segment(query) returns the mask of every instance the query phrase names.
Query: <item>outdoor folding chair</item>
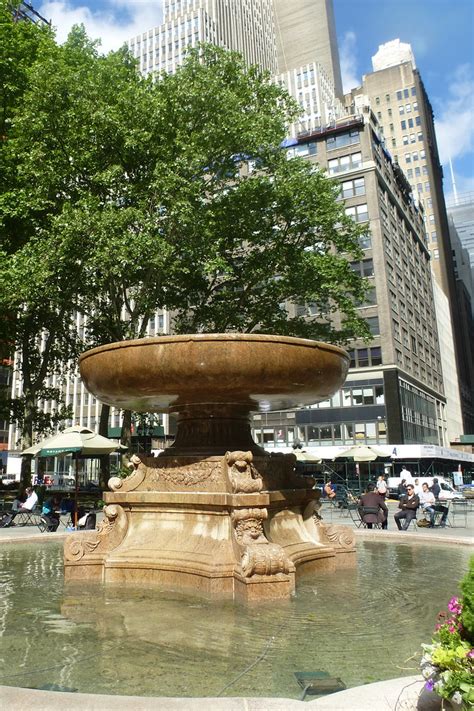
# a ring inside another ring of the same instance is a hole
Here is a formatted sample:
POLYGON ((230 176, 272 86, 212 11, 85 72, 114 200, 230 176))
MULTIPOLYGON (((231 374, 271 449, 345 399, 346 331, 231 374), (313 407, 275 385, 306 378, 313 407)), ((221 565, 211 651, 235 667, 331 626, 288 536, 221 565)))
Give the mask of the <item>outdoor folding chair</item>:
POLYGON ((468 511, 469 502, 466 500, 455 499, 450 502, 448 517, 448 522, 451 527, 467 527, 468 511))
POLYGON ((41 510, 39 507, 35 507, 32 511, 24 510, 19 510, 16 514, 14 518, 13 522, 15 526, 27 526, 31 525, 41 527, 41 510))
MULTIPOLYGON (((365 521, 364 518, 367 515, 372 514, 378 516, 380 512, 380 507, 374 507, 364 506, 360 508, 359 513, 361 519, 361 523, 363 528, 368 528, 369 522, 365 521)), ((382 522, 377 520, 376 522, 372 522, 372 528, 376 528, 380 529, 382 525, 382 522)))
POLYGON ((352 521, 355 525, 358 528, 362 527, 362 520, 359 511, 359 503, 348 503, 347 510, 352 521))

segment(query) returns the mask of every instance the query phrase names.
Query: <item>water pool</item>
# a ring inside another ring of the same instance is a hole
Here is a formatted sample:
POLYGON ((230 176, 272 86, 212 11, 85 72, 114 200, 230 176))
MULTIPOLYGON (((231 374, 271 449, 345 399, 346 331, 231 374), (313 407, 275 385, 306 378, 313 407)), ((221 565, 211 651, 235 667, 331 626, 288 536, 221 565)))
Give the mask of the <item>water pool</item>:
POLYGON ((296 596, 288 601, 248 607, 229 601, 217 601, 145 588, 140 589, 95 585, 63 585, 62 545, 50 543, 40 550, 36 544, 7 545, 0 548, 0 684, 95 693, 161 696, 259 696, 297 698, 302 694, 293 673, 324 671, 341 678, 347 687, 417 673, 417 662, 411 658, 422 641, 429 641, 437 613, 458 590, 458 582, 468 567, 469 549, 462 547, 363 542, 358 544, 358 563, 355 569, 324 572, 298 583, 296 596))

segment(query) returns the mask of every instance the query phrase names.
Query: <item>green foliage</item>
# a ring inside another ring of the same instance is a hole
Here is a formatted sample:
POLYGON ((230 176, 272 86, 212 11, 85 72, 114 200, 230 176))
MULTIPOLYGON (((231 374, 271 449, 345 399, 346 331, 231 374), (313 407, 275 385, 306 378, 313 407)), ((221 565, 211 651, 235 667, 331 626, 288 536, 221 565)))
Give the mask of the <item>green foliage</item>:
POLYGON ((279 146, 298 110, 292 99, 256 67, 247 67, 239 55, 206 45, 192 52, 175 75, 164 75, 156 84, 141 77, 125 51, 100 56, 81 29, 76 29, 66 44, 37 63, 33 82, 16 125, 18 153, 30 187, 28 204, 51 215, 50 230, 81 249, 76 304, 89 316, 89 336, 95 344, 143 335, 154 310, 165 307, 175 313, 174 330, 180 332, 211 331, 242 331, 275 332, 345 342, 354 335, 369 335, 353 304, 364 298, 368 286, 350 268, 346 257, 358 258, 360 229, 345 214, 332 181, 302 159, 289 160, 279 146), (311 304, 311 318, 303 317, 298 305, 311 304), (249 164, 258 168, 250 173, 249 164))
MULTIPOLYGON (((102 57, 81 26, 74 28, 64 45, 57 45, 50 31, 11 21, 1 0, 0 70, 9 90, 4 94, 4 139, 0 145, 0 160, 6 179, 0 178, 0 308, 6 314, 4 344, 19 353, 24 401, 11 404, 28 446, 33 427, 46 427, 35 404, 50 388, 49 378, 87 346, 144 335, 150 318, 160 307, 174 314, 173 329, 179 333, 237 331, 297 335, 344 343, 356 336, 369 337, 368 328, 355 307, 366 295, 368 283, 351 270, 348 260, 362 257, 358 244, 362 230, 345 215, 335 184, 318 169, 299 158, 289 160, 280 146, 300 109, 287 93, 256 67, 247 67, 240 56, 209 45, 193 50, 175 75, 164 75, 156 82, 142 77, 126 49, 102 57), (87 316, 87 327, 80 338, 70 324, 75 309, 87 316)), ((66 414, 59 404, 58 417, 66 414)))
POLYGON ((461 583, 461 588, 463 595, 463 606, 461 616, 461 620, 465 633, 465 637, 474 645, 474 555, 470 560, 470 564, 469 569, 461 583))
POLYGON ((423 654, 421 662, 421 672, 426 680, 426 687, 430 690, 434 690, 441 698, 450 700, 459 704, 463 703, 463 708, 470 708, 474 703, 474 649, 472 649, 472 629, 473 581, 474 559, 472 557, 469 570, 461 584, 463 595, 461 599, 454 597, 448 603, 448 613, 443 612, 439 614, 434 638, 431 645, 422 644, 423 654))

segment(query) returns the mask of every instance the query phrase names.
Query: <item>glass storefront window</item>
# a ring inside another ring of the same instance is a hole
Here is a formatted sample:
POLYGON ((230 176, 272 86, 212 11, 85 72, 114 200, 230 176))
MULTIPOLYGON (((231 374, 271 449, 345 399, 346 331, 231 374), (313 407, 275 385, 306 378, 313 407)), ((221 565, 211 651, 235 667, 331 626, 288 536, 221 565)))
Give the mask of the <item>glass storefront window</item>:
POLYGON ((352 394, 353 402, 354 406, 363 404, 362 393, 362 389, 360 388, 355 388, 352 390, 352 394))
POLYGON ((349 389, 346 389, 342 390, 342 403, 343 407, 350 407, 351 405, 351 392, 349 389))
POLYGON ((375 422, 371 423, 370 422, 366 423, 366 434, 367 440, 376 441, 376 424, 375 422))
POLYGON ((373 388, 371 387, 366 387, 368 388, 363 388, 363 404, 366 405, 370 404, 374 404, 374 397, 373 388))
POLYGON ((365 438, 365 423, 355 423, 354 430, 355 428, 355 436, 356 440, 361 440, 365 438))

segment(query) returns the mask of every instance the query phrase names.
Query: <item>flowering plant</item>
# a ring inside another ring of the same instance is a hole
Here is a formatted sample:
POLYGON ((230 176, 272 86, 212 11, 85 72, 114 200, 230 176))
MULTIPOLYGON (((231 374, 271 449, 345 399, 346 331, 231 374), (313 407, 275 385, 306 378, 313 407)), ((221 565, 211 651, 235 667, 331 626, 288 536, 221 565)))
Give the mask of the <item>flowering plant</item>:
POLYGON ((427 680, 425 686, 429 691, 434 690, 441 698, 449 700, 458 704, 463 704, 463 708, 471 707, 474 702, 474 650, 468 640, 468 635, 463 623, 463 602, 454 596, 447 605, 449 613, 443 612, 439 613, 434 637, 431 644, 422 644, 423 654, 420 665, 423 677, 427 680))

